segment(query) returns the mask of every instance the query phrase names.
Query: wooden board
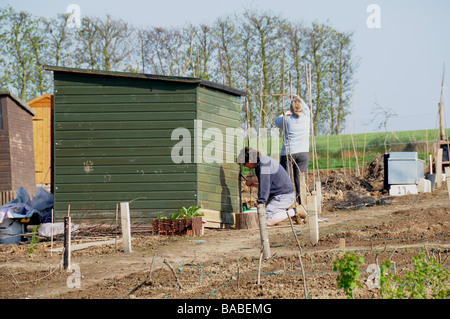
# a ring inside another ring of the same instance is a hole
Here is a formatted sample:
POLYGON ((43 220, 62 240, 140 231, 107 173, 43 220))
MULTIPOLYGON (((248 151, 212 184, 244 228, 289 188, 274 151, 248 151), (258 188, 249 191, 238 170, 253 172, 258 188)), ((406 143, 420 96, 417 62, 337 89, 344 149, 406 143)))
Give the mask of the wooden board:
POLYGON ((235 224, 235 213, 230 213, 224 214, 219 211, 206 209, 200 209, 199 211, 204 213, 203 220, 205 222, 205 228, 224 228, 233 227, 235 224))

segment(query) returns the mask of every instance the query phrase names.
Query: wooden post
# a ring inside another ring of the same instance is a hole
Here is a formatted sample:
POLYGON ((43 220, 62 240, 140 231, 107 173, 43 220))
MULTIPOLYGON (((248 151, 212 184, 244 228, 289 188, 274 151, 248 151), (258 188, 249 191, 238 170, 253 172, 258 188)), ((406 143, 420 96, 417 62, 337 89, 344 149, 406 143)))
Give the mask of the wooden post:
POLYGON ((268 259, 271 257, 269 240, 268 236, 266 218, 266 212, 265 205, 263 204, 258 204, 257 209, 259 222, 261 245, 264 259, 268 259))
POLYGON ((345 250, 345 238, 340 238, 339 243, 339 250, 344 252, 345 250))
POLYGON ((299 171, 300 177, 300 197, 301 203, 306 209, 307 205, 307 189, 305 173, 299 171))
POLYGON ((238 229, 254 229, 258 227, 258 216, 257 212, 245 212, 241 213, 235 213, 235 228, 238 229))
POLYGON ((322 197, 321 186, 321 181, 319 180, 317 181, 316 182, 316 190, 317 208, 317 215, 320 216, 321 216, 322 197))
POLYGON ((308 196, 307 202, 308 212, 308 220, 310 235, 310 240, 313 245, 317 244, 319 239, 318 221, 317 210, 317 197, 314 195, 310 195, 312 196, 308 196))
POLYGON ((52 255, 53 245, 54 229, 54 211, 52 208, 51 213, 51 257, 52 255))
POLYGON ((436 166, 436 184, 438 188, 441 188, 442 184, 442 163, 443 153, 443 149, 438 145, 437 155, 435 160, 436 166))
POLYGON ((439 139, 442 140, 446 139, 445 121, 444 110, 444 101, 443 97, 444 89, 444 82, 445 68, 445 64, 444 62, 442 76, 441 88, 440 101, 438 105, 439 113, 439 139))
POLYGON ((127 202, 122 202, 120 203, 121 211, 121 218, 122 234, 122 238, 124 250, 125 253, 129 253, 132 252, 131 245, 131 233, 130 220, 129 203, 127 202))
POLYGON ((64 218, 64 245, 63 264, 63 268, 66 270, 70 270, 70 266, 71 262, 70 263, 71 251, 71 218, 72 217, 68 216, 64 218))
POLYGON ((447 186, 449 197, 450 199, 450 169, 449 167, 445 167, 445 172, 446 176, 447 186))

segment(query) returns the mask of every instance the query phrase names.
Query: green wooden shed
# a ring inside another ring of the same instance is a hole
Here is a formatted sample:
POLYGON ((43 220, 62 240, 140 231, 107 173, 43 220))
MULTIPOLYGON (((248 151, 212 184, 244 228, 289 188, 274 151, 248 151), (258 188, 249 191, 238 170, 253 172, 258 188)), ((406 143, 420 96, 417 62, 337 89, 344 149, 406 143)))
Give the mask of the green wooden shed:
POLYGON ((147 217, 153 218, 178 212, 178 208, 199 205, 204 209, 220 212, 226 219, 228 213, 240 212, 239 164, 228 160, 237 154, 239 140, 225 138, 227 129, 239 131, 241 126, 240 114, 243 91, 197 78, 164 76, 123 72, 115 72, 45 66, 45 70, 54 71, 54 138, 53 173, 56 219, 62 218, 70 207, 70 214, 85 221, 115 218, 116 205, 123 201, 130 202, 132 218, 147 217), (212 143, 223 143, 223 161, 219 160, 220 147, 207 150, 212 143))

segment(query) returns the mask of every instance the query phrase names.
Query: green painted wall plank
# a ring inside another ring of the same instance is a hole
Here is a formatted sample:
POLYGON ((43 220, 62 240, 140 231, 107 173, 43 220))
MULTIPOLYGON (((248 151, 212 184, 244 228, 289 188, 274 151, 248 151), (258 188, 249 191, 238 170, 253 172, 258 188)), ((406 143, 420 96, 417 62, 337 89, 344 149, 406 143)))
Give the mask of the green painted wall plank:
POLYGON ((156 182, 154 183, 138 183, 138 182, 122 184, 123 183, 104 183, 88 184, 83 182, 82 178, 76 183, 70 184, 60 183, 56 184, 57 194, 68 193, 72 193, 107 192, 120 192, 124 191, 137 192, 171 191, 185 191, 196 190, 196 182, 194 181, 189 182, 167 183, 156 182))
MULTIPOLYGON (((133 157, 122 155, 123 156, 109 157, 111 158, 101 156, 97 157, 90 156, 72 157, 60 157, 62 158, 55 157, 56 164, 55 165, 55 171, 60 167, 78 165, 83 165, 87 170, 87 167, 91 166, 95 168, 98 165, 102 166, 109 165, 134 165, 138 168, 142 165, 149 165, 149 160, 147 156, 137 156, 133 157)), ((171 156, 152 156, 151 163, 154 165, 164 165, 172 162, 171 156)))
POLYGON ((69 112, 61 113, 55 113, 54 118, 56 122, 102 122, 143 121, 149 122, 156 121, 164 121, 183 120, 195 117, 195 111, 188 112, 184 112, 131 112, 109 113, 104 112, 88 113, 67 113, 69 112))
POLYGON ((65 166, 58 166, 58 177, 73 175, 84 175, 88 170, 90 175, 98 175, 102 176, 114 170, 115 174, 136 174, 140 175, 147 174, 182 174, 197 173, 197 166, 194 164, 163 165, 149 165, 143 164, 138 166, 134 165, 117 165, 113 166, 109 165, 96 165, 91 167, 92 169, 87 169, 85 165, 79 164, 81 165, 65 166))
MULTIPOLYGON (((131 95, 119 94, 97 95, 77 95, 73 94, 57 95, 55 94, 55 105, 56 107, 59 103, 68 104, 95 104, 99 103, 104 104, 122 104, 126 105, 134 103, 186 103, 190 102, 195 103, 196 98, 195 94, 163 94, 131 95)), ((55 107, 55 112, 60 111, 55 107)))
MULTIPOLYGON (((109 130, 113 131, 126 130, 149 129, 149 128, 157 130, 160 129, 174 129, 180 127, 188 128, 193 130, 194 124, 193 120, 188 120, 177 120, 179 121, 169 120, 166 121, 162 120, 156 121, 152 121, 151 125, 146 121, 138 121, 102 122, 55 122, 55 131, 68 130, 74 131, 101 130, 109 130)), ((58 139, 58 136, 54 137, 58 139)))
MULTIPOLYGON (((111 130, 77 130, 77 134, 74 134, 70 131, 61 131, 61 129, 58 133, 58 137, 63 141, 78 140, 88 140, 86 139, 94 140, 111 139, 111 130)), ((138 139, 146 138, 151 139, 159 138, 170 139, 173 131, 173 129, 163 129, 159 130, 155 129, 143 129, 139 130, 127 130, 121 134, 127 134, 128 137, 132 137, 138 139)), ((118 129, 114 132, 117 134, 118 129)))
MULTIPOLYGON (((195 173, 185 173, 181 174, 177 173, 173 174, 164 173, 164 174, 139 173, 137 172, 133 174, 117 174, 114 170, 114 173, 106 172, 103 174, 98 174, 94 175, 90 173, 86 173, 82 177, 82 182, 88 184, 93 184, 98 183, 102 184, 107 183, 170 183, 192 181, 195 177, 195 173)), ((69 183, 68 184, 80 182, 80 175, 68 175, 58 174, 58 182, 61 184, 69 183)))
POLYGON ((110 103, 106 104, 102 103, 91 103, 79 104, 81 103, 71 104, 59 103, 57 113, 75 112, 88 113, 96 113, 100 112, 111 113, 134 112, 143 112, 141 111, 150 112, 181 112, 196 111, 196 107, 195 103, 178 102, 154 103, 150 102, 144 103, 133 102, 135 103, 110 103))

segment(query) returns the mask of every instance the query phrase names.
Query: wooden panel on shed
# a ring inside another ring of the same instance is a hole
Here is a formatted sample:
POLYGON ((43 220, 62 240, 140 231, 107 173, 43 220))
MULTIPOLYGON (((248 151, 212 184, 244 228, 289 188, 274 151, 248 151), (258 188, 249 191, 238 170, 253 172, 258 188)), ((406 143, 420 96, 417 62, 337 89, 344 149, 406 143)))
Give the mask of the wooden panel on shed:
POLYGON ((51 172, 52 142, 52 126, 53 96, 50 94, 45 94, 26 103, 37 112, 33 119, 34 141, 35 159, 36 181, 37 184, 51 184, 52 170, 51 172))
POLYGON ((1 118, 2 122, 2 127, 0 130, 0 185, 0 192, 3 191, 7 192, 12 190, 11 177, 11 164, 10 159, 9 136, 8 132, 7 109, 7 96, 0 96, 0 111, 2 114, 1 118))
POLYGON ((35 195, 36 188, 35 179, 34 146, 33 137, 33 126, 32 119, 35 113, 30 107, 8 91, 0 90, 0 96, 2 107, 3 128, 1 131, 0 144, 5 147, 2 157, 2 167, 0 170, 3 176, 0 179, 1 184, 0 189, 6 191, 11 191, 14 193, 22 186, 29 192, 31 196, 35 195))
POLYGON ((198 195, 199 205, 206 209, 220 212, 223 223, 232 219, 230 215, 240 211, 239 180, 239 166, 235 161, 237 146, 240 146, 236 138, 228 139, 231 131, 234 138, 235 128, 240 132, 240 96, 233 96, 207 88, 199 88, 198 92, 198 120, 201 120, 203 134, 202 145, 203 154, 201 163, 198 164, 198 195), (207 148, 208 145, 214 148, 209 151, 207 148), (204 134, 209 130, 213 135, 204 134), (214 144, 217 140, 219 143, 214 144))

